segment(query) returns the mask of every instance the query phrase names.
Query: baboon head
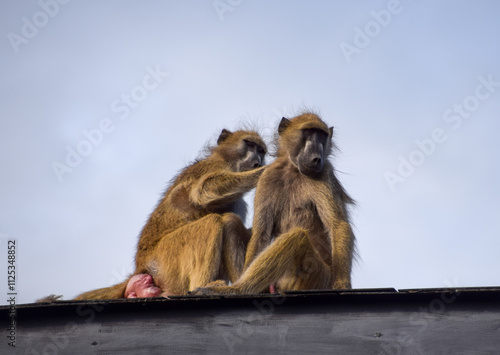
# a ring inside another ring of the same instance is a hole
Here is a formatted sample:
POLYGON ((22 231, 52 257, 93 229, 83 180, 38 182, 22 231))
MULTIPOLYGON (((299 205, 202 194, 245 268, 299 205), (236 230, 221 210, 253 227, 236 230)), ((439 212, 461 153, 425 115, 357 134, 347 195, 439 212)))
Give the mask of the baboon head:
POLYGON ((279 138, 279 148, 278 155, 281 156, 287 155, 292 163, 297 167, 300 173, 312 177, 318 176, 322 172, 325 161, 331 153, 331 140, 333 132, 333 127, 328 127, 317 115, 310 113, 306 113, 291 119, 283 117, 278 128, 279 138))
POLYGON ((217 145, 214 149, 214 152, 221 155, 225 161, 229 164, 232 170, 236 172, 241 172, 250 170, 261 167, 265 164, 265 155, 267 151, 267 147, 259 134, 253 131, 247 131, 241 130, 234 132, 223 129, 217 141, 217 145))

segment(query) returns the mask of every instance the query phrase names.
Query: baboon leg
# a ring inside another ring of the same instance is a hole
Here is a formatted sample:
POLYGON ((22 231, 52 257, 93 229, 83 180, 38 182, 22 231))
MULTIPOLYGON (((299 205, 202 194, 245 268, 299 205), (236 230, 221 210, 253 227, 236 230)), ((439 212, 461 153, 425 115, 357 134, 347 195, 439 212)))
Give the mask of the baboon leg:
POLYGON ((163 290, 169 289, 171 295, 183 295, 189 290, 192 283, 202 285, 214 280, 220 268, 222 239, 222 216, 211 214, 162 236, 153 253, 146 263, 146 271, 153 276, 155 284, 163 290))
POLYGON ((222 252, 223 270, 231 282, 235 283, 242 274, 244 265, 246 248, 251 235, 244 225, 240 217, 233 213, 227 213, 222 216, 223 230, 223 248, 222 252))
POLYGON ((246 244, 248 240, 248 235, 241 220, 236 214, 228 213, 223 215, 211 214, 178 229, 164 236, 157 246, 153 257, 148 264, 148 270, 154 278, 155 284, 164 291, 169 290, 171 295, 184 294, 191 289, 206 285, 221 276, 226 274, 232 282, 238 278, 243 267, 246 244))
POLYGON ((270 285, 277 281, 286 274, 289 269, 300 264, 306 253, 311 249, 306 230, 302 229, 296 229, 284 234, 279 237, 259 254, 243 273, 240 279, 230 286, 200 288, 193 290, 192 294, 253 294, 262 292, 269 289, 270 285))

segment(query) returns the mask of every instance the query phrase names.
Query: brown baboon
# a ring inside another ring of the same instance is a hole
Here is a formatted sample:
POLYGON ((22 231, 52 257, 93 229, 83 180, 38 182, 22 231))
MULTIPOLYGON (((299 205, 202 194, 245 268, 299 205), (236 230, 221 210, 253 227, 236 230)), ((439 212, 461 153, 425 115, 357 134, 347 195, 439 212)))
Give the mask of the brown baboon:
POLYGON ((266 152, 266 145, 258 134, 252 131, 237 131, 233 133, 224 129, 207 157, 188 166, 174 179, 148 220, 141 233, 135 259, 136 264, 135 271, 129 279, 117 285, 83 293, 74 299, 78 300, 147 297, 163 295, 179 295, 200 286, 204 286, 218 279, 236 281, 243 269, 246 248, 250 235, 243 223, 246 215, 246 204, 242 197, 246 192, 255 187, 258 179, 264 170, 264 159, 266 152))
POLYGON ((254 218, 251 237, 246 254, 245 268, 240 278, 230 286, 217 286, 198 288, 191 293, 195 294, 225 294, 258 293, 270 290, 337 289, 351 289, 351 267, 354 251, 354 235, 351 228, 347 206, 354 203, 340 183, 328 158, 331 153, 333 127, 329 128, 316 114, 305 113, 290 120, 283 118, 279 126, 277 139, 278 147, 277 159, 267 167, 257 184, 254 206, 254 218))

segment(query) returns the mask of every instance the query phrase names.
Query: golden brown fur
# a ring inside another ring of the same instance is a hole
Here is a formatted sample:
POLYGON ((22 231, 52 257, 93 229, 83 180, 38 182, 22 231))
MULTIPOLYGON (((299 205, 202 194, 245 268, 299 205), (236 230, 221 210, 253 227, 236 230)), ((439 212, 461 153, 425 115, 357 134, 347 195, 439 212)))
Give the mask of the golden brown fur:
MULTIPOLYGON (((230 132, 223 129, 215 146, 207 157, 185 168, 173 181, 156 207, 143 229, 137 246, 135 275, 146 273, 153 276, 154 284, 162 289, 162 295, 176 295, 183 294, 192 289, 220 279, 235 281, 242 272, 246 247, 250 236, 243 223, 246 213, 246 205, 242 198, 245 193, 255 187, 258 179, 264 170, 263 163, 266 147, 260 136, 254 131, 242 131, 230 132)), ((78 300, 123 298, 130 277, 121 284, 84 293, 78 296, 78 300)))
POLYGON ((338 180, 328 157, 331 153, 333 127, 329 128, 316 114, 306 113, 290 120, 284 119, 280 122, 277 159, 267 167, 258 182, 255 196, 254 209, 253 233, 246 253, 245 270, 240 279, 231 286, 197 288, 193 294, 206 294, 259 293, 268 290, 271 284, 281 290, 326 289, 330 288, 343 289, 351 288, 351 268, 354 251, 354 235, 351 228, 347 206, 353 202, 338 180))

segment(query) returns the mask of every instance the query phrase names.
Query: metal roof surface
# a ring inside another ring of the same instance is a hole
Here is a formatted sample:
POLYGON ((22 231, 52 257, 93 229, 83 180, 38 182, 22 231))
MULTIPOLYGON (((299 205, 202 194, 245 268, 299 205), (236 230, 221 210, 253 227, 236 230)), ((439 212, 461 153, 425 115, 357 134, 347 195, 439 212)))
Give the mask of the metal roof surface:
MULTIPOLYGON (((11 319, 15 320, 14 332, 16 353, 25 354, 89 354, 148 354, 155 353, 182 354, 269 353, 402 354, 411 353, 434 354, 500 354, 500 287, 477 288, 414 289, 396 290, 391 288, 375 289, 290 291, 279 294, 224 296, 180 296, 165 298, 94 301, 64 301, 53 303, 15 305, 15 318, 10 318, 11 306, 0 306, 1 327, 12 333, 11 319)), ((12 349, 6 339, 0 348, 12 349)))

